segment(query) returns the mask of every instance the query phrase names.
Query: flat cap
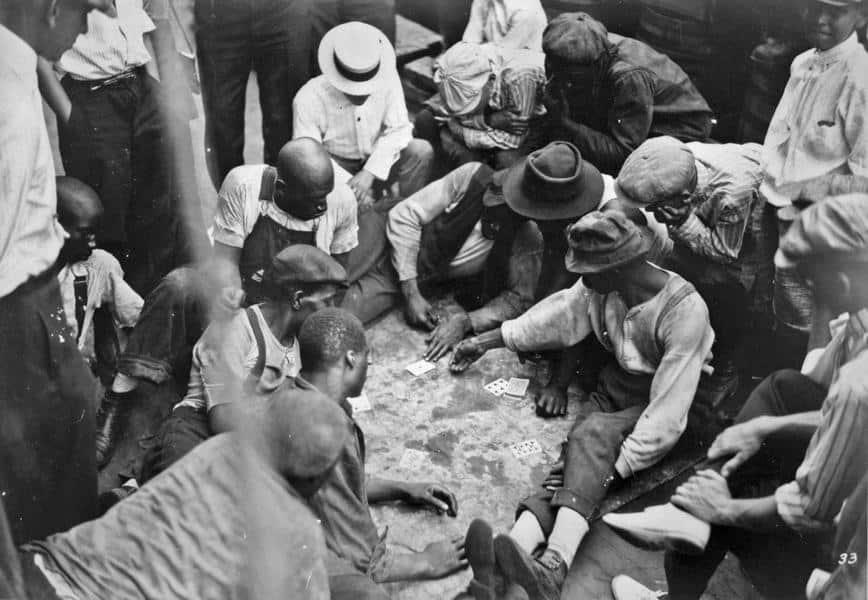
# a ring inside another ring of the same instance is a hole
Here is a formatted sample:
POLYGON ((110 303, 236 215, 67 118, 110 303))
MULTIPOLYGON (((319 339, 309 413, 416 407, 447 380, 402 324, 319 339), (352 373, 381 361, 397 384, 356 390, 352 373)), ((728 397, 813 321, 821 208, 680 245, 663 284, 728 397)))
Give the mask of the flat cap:
POLYGON ((797 216, 780 242, 775 258, 775 264, 782 268, 792 267, 803 261, 820 258, 828 261, 843 260, 858 262, 868 262, 868 194, 850 194, 829 198, 819 203, 811 205, 797 216))
POLYGON ((566 268, 573 273, 586 274, 604 272, 643 258, 647 255, 651 247, 651 239, 643 234, 638 225, 620 211, 593 211, 584 216, 568 228, 567 235, 570 249, 566 258, 566 268))
POLYGON ((344 268, 328 254, 316 247, 306 244, 293 244, 279 252, 264 275, 263 283, 267 285, 278 286, 301 283, 306 284, 326 284, 347 285, 347 274, 344 268))
POLYGON ((552 19, 546 28, 543 35, 543 51, 548 57, 567 62, 583 64, 590 64, 598 60, 611 46, 605 25, 584 12, 564 13, 552 19))
POLYGON ((687 145, 672 137, 664 136, 647 140, 628 156, 616 180, 618 187, 628 200, 641 208, 658 201, 679 196, 686 192, 693 193, 697 183, 697 171, 695 157, 687 145))

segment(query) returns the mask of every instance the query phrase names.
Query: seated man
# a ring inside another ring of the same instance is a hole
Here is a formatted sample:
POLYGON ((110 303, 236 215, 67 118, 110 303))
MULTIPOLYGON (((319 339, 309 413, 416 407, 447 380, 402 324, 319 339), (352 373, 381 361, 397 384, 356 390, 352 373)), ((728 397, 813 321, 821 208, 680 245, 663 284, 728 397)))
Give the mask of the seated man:
POLYGON ((442 151, 447 167, 452 168, 471 161, 486 162, 496 169, 503 169, 514 163, 520 155, 519 149, 528 138, 533 119, 545 114, 542 99, 545 77, 543 55, 537 51, 511 49, 489 44, 473 44, 459 41, 436 60, 434 77, 439 93, 429 103, 433 108, 420 111, 416 118, 416 131, 419 136, 429 140, 437 151, 442 151))
POLYGON ((774 247, 769 247, 773 234, 763 220, 764 204, 758 197, 757 190, 761 181, 760 146, 756 144, 709 144, 694 142, 686 144, 667 136, 647 140, 628 157, 617 178, 618 192, 634 206, 647 210, 668 227, 673 250, 662 266, 678 273, 693 284, 708 305, 712 327, 717 335, 713 350, 715 371, 711 384, 721 393, 734 392, 738 385, 738 377, 734 364, 745 331, 763 316, 770 321, 769 306, 774 247))
MULTIPOLYGON (((564 448, 562 466, 553 470, 546 483, 548 491, 529 497, 519 508, 519 516, 509 535, 498 535, 492 548, 467 547, 470 558, 496 556, 496 563, 506 580, 520 585, 535 600, 558 599, 568 569, 589 526, 589 521, 615 480, 627 479, 661 461, 683 434, 703 366, 709 359, 713 338, 706 306, 692 286, 679 276, 645 261, 651 242, 632 221, 618 211, 591 212, 569 228, 570 253, 566 260, 571 270, 582 275, 582 281, 541 301, 518 319, 505 322, 499 329, 461 342, 456 348, 451 365, 453 372, 461 372, 490 349, 505 346, 515 351, 532 351, 573 346, 592 334, 615 357, 601 372, 597 389, 582 406, 564 448)), ((472 564, 478 585, 492 587, 494 565, 479 562, 472 564)), ((492 545, 490 534, 469 536, 475 543, 492 545)))
POLYGON ((239 293, 220 294, 221 290, 243 288, 250 303, 257 303, 263 273, 280 251, 292 244, 308 244, 330 254, 343 266, 349 263, 351 250, 358 246, 356 204, 350 190, 344 185, 335 186, 332 165, 328 155, 319 143, 309 138, 288 142, 280 151, 277 168, 266 165, 245 165, 232 170, 220 189, 214 221, 214 258, 197 267, 180 268, 169 273, 147 297, 138 322, 119 361, 117 374, 106 396, 98 420, 97 445, 98 463, 105 464, 113 451, 130 397, 143 380, 158 385, 170 382, 183 394, 187 388, 192 349, 211 319, 214 311, 221 312, 239 302, 239 293))
POLYGON ((540 52, 542 47, 542 35, 547 23, 546 14, 539 0, 472 0, 469 19, 461 40, 473 44, 493 43, 503 47, 529 50, 540 52))
POLYGON ((341 410, 320 393, 292 389, 269 398, 261 416, 243 433, 224 434, 209 440, 128 499, 123 500, 102 517, 21 547, 16 569, 25 589, 13 597, 109 600, 118 598, 137 599, 172 599, 250 597, 327 600, 329 595, 322 530, 304 501, 317 491, 338 460, 350 434, 341 410))
MULTIPOLYGON (((554 144, 508 170, 494 172, 486 165, 477 162, 463 165, 392 209, 389 216, 388 236, 393 249, 393 261, 406 303, 407 321, 433 330, 426 355, 428 360, 437 360, 468 334, 487 331, 525 312, 535 300, 542 267, 544 245, 540 229, 555 231, 559 248, 564 225, 549 226, 548 221, 571 222, 600 207, 614 188, 610 177, 608 183, 587 163, 582 164, 575 149, 566 144, 554 144), (420 291, 420 286, 431 282, 474 277, 473 294, 467 294, 478 309, 454 313, 438 324, 429 304, 420 291), (534 194, 524 193, 533 187, 534 194)), ((554 249, 545 255, 561 263, 565 252, 558 257, 554 249)))
POLYGON ((396 553, 386 548, 386 539, 377 532, 368 504, 399 500, 457 516, 458 507, 454 495, 438 484, 391 481, 365 476, 365 437, 352 417, 352 408, 347 398, 361 394, 366 378, 370 355, 361 321, 342 309, 328 308, 311 315, 304 323, 297 338, 303 367, 294 382, 298 388, 324 393, 345 412, 345 425, 355 433, 346 441, 337 466, 310 504, 322 523, 329 552, 327 563, 332 599, 389 598, 388 594, 378 584, 383 582, 434 579, 444 577, 466 566, 462 538, 433 542, 418 554, 396 553))
POLYGON ((118 261, 109 253, 96 248, 95 229, 103 211, 101 202, 93 189, 75 178, 65 176, 56 178, 58 220, 68 234, 58 260, 63 266, 58 275, 66 320, 74 334, 77 346, 95 373, 113 374, 118 356, 126 341, 126 329, 133 327, 137 322, 144 300, 123 280, 123 272, 118 261))
POLYGON ((700 598, 727 550, 736 554, 760 592, 778 597, 801 597, 812 568, 817 564, 824 530, 829 530, 844 501, 855 490, 868 468, 868 409, 868 213, 868 195, 846 195, 828 199, 803 211, 782 240, 775 264, 795 267, 814 283, 816 316, 827 322, 846 310, 850 316, 845 322, 838 321, 834 334, 827 328, 815 330, 802 374, 788 369, 771 374, 752 393, 733 425, 719 435, 708 451, 709 464, 677 489, 669 504, 649 508, 643 513, 605 515, 606 523, 646 546, 668 548, 666 567, 670 599, 700 598))
POLYGON ((314 312, 332 303, 339 286, 345 285, 346 272, 336 261, 318 249, 304 244, 287 247, 275 257, 262 282, 262 301, 234 314, 231 318, 212 322, 193 348, 191 369, 186 395, 173 409, 172 414, 161 426, 154 444, 145 454, 142 471, 143 482, 157 475, 211 435, 238 429, 245 411, 237 409, 239 398, 250 396, 252 391, 266 395, 298 373, 301 366, 295 339, 304 320, 314 312))
POLYGON ((379 30, 364 23, 352 22, 339 25, 326 34, 319 46, 318 59, 322 74, 309 81, 301 88, 293 101, 293 138, 307 137, 320 141, 333 160, 352 176, 347 183, 355 194, 360 206, 367 206, 380 199, 383 187, 398 182, 400 197, 407 197, 423 187, 428 181, 433 159, 433 149, 427 141, 412 138, 413 128, 408 115, 403 91, 395 65, 395 54, 391 44, 379 30))
POLYGON ((629 154, 649 137, 668 135, 684 141, 707 141, 712 124, 710 108, 683 70, 673 61, 640 41, 607 33, 605 26, 584 13, 564 13, 553 19, 546 28, 543 39, 547 73, 550 78, 546 103, 548 111, 547 130, 541 140, 565 139, 575 144, 585 157, 604 172, 616 175, 629 154))

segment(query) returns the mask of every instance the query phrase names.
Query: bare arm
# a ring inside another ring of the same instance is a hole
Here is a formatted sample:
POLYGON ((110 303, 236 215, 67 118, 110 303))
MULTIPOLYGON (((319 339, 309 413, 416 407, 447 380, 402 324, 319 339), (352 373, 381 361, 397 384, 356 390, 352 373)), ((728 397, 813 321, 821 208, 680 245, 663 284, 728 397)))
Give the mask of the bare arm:
POLYGON ((65 125, 69 121, 72 105, 68 96, 54 72, 52 65, 40 56, 37 63, 37 74, 40 91, 43 97, 57 117, 59 123, 65 125))

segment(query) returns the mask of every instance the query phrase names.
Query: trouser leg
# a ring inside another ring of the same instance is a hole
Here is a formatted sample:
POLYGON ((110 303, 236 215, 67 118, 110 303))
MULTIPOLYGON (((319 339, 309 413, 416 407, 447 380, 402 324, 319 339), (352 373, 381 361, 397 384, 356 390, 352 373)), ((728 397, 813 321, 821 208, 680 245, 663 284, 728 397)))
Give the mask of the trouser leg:
POLYGON ((183 406, 175 409, 162 425, 155 437, 155 442, 144 455, 140 483, 145 483, 165 470, 188 453, 199 444, 212 436, 206 412, 183 406))
POLYGON ((408 145, 401 153, 397 162, 393 165, 389 180, 397 179, 399 185, 401 198, 406 198, 423 188, 430 180, 434 158, 434 150, 430 142, 422 139, 413 138, 408 145))
POLYGON ((340 0, 340 22, 360 21, 367 23, 382 31, 394 46, 396 29, 396 0, 340 0))
POLYGON ((390 309, 400 299, 400 290, 397 280, 397 276, 391 263, 385 231, 386 227, 386 218, 383 213, 372 210, 359 215, 359 245, 349 253, 348 276, 350 286, 341 302, 341 307, 356 315, 364 323, 368 323, 390 309))
POLYGON ((127 345, 118 362, 118 371, 125 375, 159 384, 174 379, 179 389, 185 389, 189 377, 192 349, 207 325, 208 301, 205 290, 205 284, 198 271, 189 267, 183 267, 170 272, 146 298, 138 322, 130 334, 127 345))
POLYGON ((329 575, 329 582, 330 596, 331 600, 388 600, 389 596, 381 585, 375 583, 371 578, 366 575, 361 573, 355 574, 329 575))

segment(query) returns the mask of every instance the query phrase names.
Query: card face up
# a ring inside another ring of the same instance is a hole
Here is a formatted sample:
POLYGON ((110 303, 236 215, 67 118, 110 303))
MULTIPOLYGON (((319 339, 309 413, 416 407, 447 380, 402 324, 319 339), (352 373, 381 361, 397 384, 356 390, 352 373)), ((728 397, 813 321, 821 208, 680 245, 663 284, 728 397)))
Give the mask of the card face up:
POLYGON ((422 375, 436 368, 436 364, 425 360, 419 360, 407 366, 406 369, 408 371, 413 375, 417 377, 422 375))
POLYGON ((484 389, 490 393, 498 397, 503 395, 507 388, 508 383, 505 379, 501 378, 496 380, 489 383, 484 386, 484 389))
POLYGON ((517 458, 521 458, 542 452, 542 448, 537 440, 532 439, 516 443, 511 445, 510 448, 513 454, 517 458))
POLYGON ((523 397, 527 391, 530 381, 529 379, 521 378, 510 378, 510 379, 504 393, 510 396, 523 397))
POLYGON ((372 410, 372 406, 369 399, 364 392, 360 396, 356 397, 348 398, 348 401, 352 407, 354 413, 365 412, 372 410))

